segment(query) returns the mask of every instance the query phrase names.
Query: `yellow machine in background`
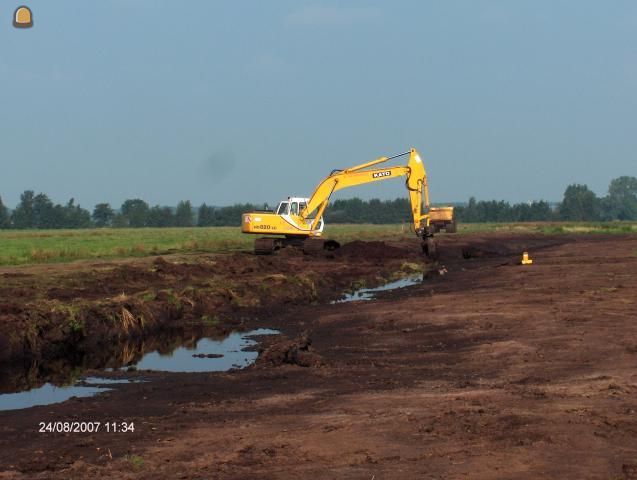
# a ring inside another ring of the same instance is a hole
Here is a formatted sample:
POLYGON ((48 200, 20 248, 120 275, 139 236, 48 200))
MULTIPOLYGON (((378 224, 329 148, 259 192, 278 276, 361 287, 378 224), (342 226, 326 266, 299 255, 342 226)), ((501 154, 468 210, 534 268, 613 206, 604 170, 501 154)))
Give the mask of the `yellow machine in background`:
POLYGON ((454 215, 454 207, 431 207, 429 210, 429 215, 430 225, 434 225, 436 233, 443 229, 444 229, 446 233, 456 233, 457 227, 456 221, 454 215))
POLYGON ((317 186, 310 198, 290 197, 280 203, 276 211, 257 211, 244 213, 242 217, 242 232, 250 234, 278 235, 260 238, 255 241, 255 254, 269 254, 280 248, 290 245, 301 247, 307 252, 322 250, 333 250, 339 247, 338 242, 321 238, 324 226, 323 215, 333 193, 344 188, 406 176, 406 185, 409 195, 414 232, 423 240, 423 252, 432 257, 437 257, 437 247, 432 235, 444 227, 447 232, 455 231, 456 224, 452 207, 429 208, 427 177, 423 162, 416 149, 389 157, 381 157, 375 160, 343 170, 335 170, 317 186), (393 159, 409 155, 409 162, 403 166, 388 166, 381 169, 377 166, 393 159))

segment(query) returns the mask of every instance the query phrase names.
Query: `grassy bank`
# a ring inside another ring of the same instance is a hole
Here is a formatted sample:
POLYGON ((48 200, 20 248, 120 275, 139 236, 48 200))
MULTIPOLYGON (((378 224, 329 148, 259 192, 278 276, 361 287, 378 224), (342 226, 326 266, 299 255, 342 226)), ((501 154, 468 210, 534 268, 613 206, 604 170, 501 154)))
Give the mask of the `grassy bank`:
MULTIPOLYGON (((134 257, 181 252, 226 252, 252 248, 255 236, 241 234, 238 227, 211 227, 207 228, 160 228, 61 230, 0 230, 0 265, 14 265, 38 263, 64 262, 81 259, 134 257)), ((555 222, 461 224, 458 233, 497 232, 554 234, 565 233, 624 233, 637 232, 637 223, 615 222, 605 223, 555 222)), ((326 235, 341 242, 348 242, 356 239, 375 240, 393 239, 413 236, 409 225, 351 225, 328 225, 326 235)))

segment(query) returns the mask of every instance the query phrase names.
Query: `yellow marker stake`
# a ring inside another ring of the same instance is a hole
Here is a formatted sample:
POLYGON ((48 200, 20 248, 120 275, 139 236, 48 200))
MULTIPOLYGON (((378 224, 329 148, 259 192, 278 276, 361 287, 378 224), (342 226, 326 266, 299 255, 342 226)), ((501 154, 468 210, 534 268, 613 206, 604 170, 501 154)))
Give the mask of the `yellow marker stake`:
POLYGON ((529 258, 528 252, 523 252, 521 263, 523 265, 529 265, 533 263, 533 260, 529 258))
POLYGON ((29 28, 33 26, 33 17, 30 8, 24 6, 20 6, 15 10, 13 19, 13 23, 14 27, 19 28, 29 28))

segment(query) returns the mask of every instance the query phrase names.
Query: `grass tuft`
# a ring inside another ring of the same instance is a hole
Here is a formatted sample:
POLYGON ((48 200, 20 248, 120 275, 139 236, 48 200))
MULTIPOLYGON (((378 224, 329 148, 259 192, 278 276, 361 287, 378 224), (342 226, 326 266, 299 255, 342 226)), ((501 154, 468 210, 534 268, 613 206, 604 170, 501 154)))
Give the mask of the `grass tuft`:
POLYGON ((126 455, 125 457, 126 461, 130 462, 133 467, 137 470, 143 468, 145 463, 143 458, 141 456, 137 455, 126 455))
POLYGON ((215 315, 212 316, 208 315, 202 315, 201 320, 202 324, 209 327, 219 325, 220 321, 219 317, 215 315))
POLYGON ((122 307, 121 315, 120 320, 121 318, 121 324, 122 330, 127 334, 135 324, 135 318, 132 314, 126 307, 122 307))

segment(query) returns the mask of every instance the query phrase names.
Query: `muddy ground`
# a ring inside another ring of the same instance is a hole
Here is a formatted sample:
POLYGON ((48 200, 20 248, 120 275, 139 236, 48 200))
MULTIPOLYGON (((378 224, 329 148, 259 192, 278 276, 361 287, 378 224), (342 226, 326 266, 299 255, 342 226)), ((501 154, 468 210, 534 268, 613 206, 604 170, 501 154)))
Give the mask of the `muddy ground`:
POLYGON ((422 265, 415 241, 386 245, 358 243, 332 258, 286 254, 273 258, 258 258, 250 255, 170 257, 110 265, 90 264, 2 269, 1 314, 7 363, 35 363, 33 376, 10 373, 8 383, 44 381, 52 372, 41 366, 70 353, 86 367, 98 365, 89 353, 99 345, 86 338, 87 331, 96 331, 102 340, 124 337, 115 327, 127 327, 128 336, 139 338, 184 324, 216 329, 268 327, 282 330, 282 336, 264 338, 258 363, 244 370, 221 373, 187 374, 135 372, 124 375, 143 376, 148 383, 122 385, 99 396, 17 411, 0 412, 0 478, 155 478, 272 479, 550 478, 637 479, 637 236, 542 236, 482 235, 440 236, 440 265, 422 265), (428 270, 423 284, 383 293, 375 301, 329 304, 340 292, 365 277, 367 285, 415 268, 416 263, 428 270), (133 433, 37 433, 39 421, 134 421, 133 433), (11 325, 30 325, 33 319, 48 320, 58 340, 45 328, 31 333, 31 343, 16 340, 19 330, 11 325), (528 250, 535 262, 530 266, 517 265, 521 251, 528 250), (70 349, 69 334, 76 335, 81 348, 70 349), (65 329, 69 318, 76 319, 69 333, 65 329), (46 314, 66 310, 62 319, 46 314), (25 312, 23 305, 30 305, 36 313, 25 312))
POLYGON ((21 391, 53 381, 59 384, 73 379, 81 369, 113 367, 136 363, 146 352, 156 350, 167 352, 182 344, 190 344, 202 336, 221 338, 233 330, 245 330, 269 317, 294 305, 311 305, 339 298, 343 292, 366 286, 374 286, 430 267, 412 245, 389 245, 379 242, 352 242, 337 252, 307 256, 294 249, 287 249, 274 256, 257 256, 246 253, 160 256, 138 260, 88 262, 0 269, 0 393, 21 391))

